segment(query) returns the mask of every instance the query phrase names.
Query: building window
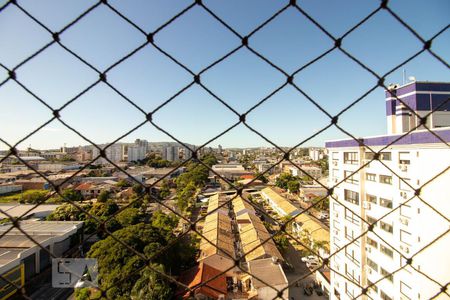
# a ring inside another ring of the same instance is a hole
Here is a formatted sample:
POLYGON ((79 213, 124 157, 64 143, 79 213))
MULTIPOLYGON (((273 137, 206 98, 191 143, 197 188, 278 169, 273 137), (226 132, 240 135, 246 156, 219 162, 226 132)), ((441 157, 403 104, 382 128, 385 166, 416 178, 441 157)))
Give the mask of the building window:
POLYGON ((339 152, 332 152, 332 159, 334 160, 338 160, 339 158, 339 152))
POLYGON ((380 271, 381 275, 391 282, 393 282, 393 274, 392 274, 386 270, 381 267, 380 266, 380 271))
POLYGON ((368 161, 373 159, 374 158, 374 154, 376 153, 370 152, 365 152, 365 160, 369 160, 368 161))
POLYGON ((355 172, 349 171, 344 171, 344 175, 345 181, 346 182, 354 184, 356 184, 360 181, 358 179, 358 175, 357 173, 353 174, 355 172))
POLYGON ((382 221, 380 221, 380 228, 385 231, 391 233, 393 233, 393 226, 382 221))
POLYGON ((380 198, 380 206, 393 209, 393 204, 392 200, 387 199, 383 198, 380 198))
POLYGON ((405 165, 409 165, 410 163, 410 153, 408 152, 399 152, 399 164, 405 165))
POLYGON ((385 184, 392 184, 392 176, 382 175, 380 175, 379 178, 379 182, 385 184))
POLYGON ((410 297, 409 296, 411 291, 411 287, 404 283, 405 282, 400 281, 400 293, 408 299, 410 299, 410 297))
POLYGON ((408 245, 409 246, 411 246, 411 242, 412 236, 411 238, 411 233, 407 232, 403 230, 400 230, 400 241, 408 245))
POLYGON ((381 290, 380 291, 380 298, 383 300, 394 300, 390 297, 385 293, 381 290))
POLYGON ((348 286, 347 280, 345 283, 345 290, 346 294, 352 298, 354 298, 354 294, 353 289, 349 289, 348 286))
POLYGON ((369 280, 367 280, 367 285, 368 285, 370 290, 374 291, 376 293, 378 292, 378 288, 374 283, 369 280))
POLYGON ((377 204, 377 197, 369 194, 366 194, 366 201, 374 204, 377 204))
POLYGON ((359 221, 360 221, 359 217, 350 210, 346 208, 345 209, 345 219, 356 225, 359 225, 359 221))
POLYGON ((393 258, 393 250, 389 249, 389 248, 381 244, 380 245, 380 252, 381 252, 386 255, 392 258, 393 258))
MULTIPOLYGON (((359 260, 355 257, 355 253, 354 249, 351 249, 350 251, 349 247, 346 247, 345 250, 345 254, 347 258, 348 258, 358 266, 359 266, 359 260)), ((354 276, 353 270, 352 272, 352 276, 350 277, 356 280, 356 278, 354 276)))
POLYGON ((367 181, 371 181, 375 182, 376 180, 376 175, 372 173, 366 173, 366 179, 367 181))
POLYGON ((412 190, 410 186, 411 184, 411 183, 410 179, 407 178, 403 178, 399 180, 399 189, 403 191, 410 191, 412 190))
POLYGON ((380 159, 386 161, 391 161, 391 152, 381 152, 380 155, 380 159))
POLYGON ((404 217, 410 218, 411 216, 411 206, 410 206, 406 204, 402 204, 400 207, 400 215, 404 217))
POLYGON ((357 192, 345 189, 344 190, 344 198, 345 200, 354 204, 359 205, 359 193, 357 192))
POLYGON ((371 246, 375 248, 378 248, 378 243, 374 240, 368 237, 366 237, 366 243, 371 246))
POLYGON ((366 214, 366 219, 369 224, 373 224, 375 227, 376 225, 377 220, 374 218, 367 215, 366 214))
POLYGON ((368 258, 366 258, 367 262, 367 265, 372 269, 377 272, 378 272, 378 266, 375 262, 368 258))
POLYGON ((344 152, 344 163, 349 164, 358 164, 358 152, 344 152))

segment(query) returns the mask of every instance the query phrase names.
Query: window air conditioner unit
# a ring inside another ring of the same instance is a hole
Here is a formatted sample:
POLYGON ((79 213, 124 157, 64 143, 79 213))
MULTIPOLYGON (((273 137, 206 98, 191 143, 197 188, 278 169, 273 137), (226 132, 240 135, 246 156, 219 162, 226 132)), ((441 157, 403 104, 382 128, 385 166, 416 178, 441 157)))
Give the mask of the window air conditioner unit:
POLYGON ((334 178, 334 183, 337 183, 338 182, 338 178, 334 178))
POLYGON ((400 250, 406 253, 407 255, 409 252, 410 251, 408 246, 400 245, 400 250))
POLYGON ((409 221, 408 219, 404 217, 400 217, 399 220, 403 225, 408 225, 409 221))
POLYGON ((365 202, 364 201, 363 206, 365 209, 370 210, 371 208, 371 203, 367 202, 365 202))
POLYGON ((338 235, 339 234, 338 230, 334 229, 336 230, 333 231, 334 235, 338 235))
POLYGON ((336 210, 334 213, 334 217, 338 218, 339 216, 338 212, 336 210))
POLYGON ((406 165, 400 165, 399 168, 400 170, 406 172, 408 170, 408 166, 406 165))
POLYGON ((408 197, 407 193, 405 192, 400 192, 400 196, 404 199, 407 199, 408 197))
POLYGON ((337 166, 337 161, 333 161, 333 165, 336 166, 337 166))

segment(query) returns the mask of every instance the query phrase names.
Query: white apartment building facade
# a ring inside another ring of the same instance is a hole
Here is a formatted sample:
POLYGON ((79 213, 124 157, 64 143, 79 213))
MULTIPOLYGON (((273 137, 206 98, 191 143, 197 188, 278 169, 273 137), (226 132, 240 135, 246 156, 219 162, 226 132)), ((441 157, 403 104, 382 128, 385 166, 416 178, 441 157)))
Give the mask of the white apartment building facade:
MULTIPOLYGON (((450 214, 449 188, 450 180, 450 127, 437 127, 432 130, 440 139, 426 130, 413 131, 403 138, 401 133, 374 137, 364 138, 361 144, 354 140, 329 141, 325 144, 329 152, 329 186, 334 188, 330 205, 331 289, 336 291, 330 299, 428 299, 439 293, 441 286, 450 282, 450 258, 447 253, 450 248, 449 218, 450 214), (374 156, 372 150, 379 153, 379 160, 375 160, 366 165, 374 156), (419 197, 415 196, 416 191, 420 188, 419 197)), ((450 83, 439 87, 440 95, 446 91, 450 95, 450 83)), ((442 294, 436 299, 449 299, 448 295, 442 294)))

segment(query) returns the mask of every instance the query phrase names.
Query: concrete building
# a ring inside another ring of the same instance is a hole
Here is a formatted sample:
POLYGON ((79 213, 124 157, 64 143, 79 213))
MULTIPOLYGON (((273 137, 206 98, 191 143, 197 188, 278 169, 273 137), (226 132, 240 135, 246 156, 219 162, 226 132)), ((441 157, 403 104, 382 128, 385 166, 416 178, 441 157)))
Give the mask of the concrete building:
MULTIPOLYGON (((240 164, 218 164, 212 166, 212 170, 216 173, 225 178, 229 180, 234 180, 239 179, 244 175, 248 175, 252 173, 247 171, 246 171, 244 167, 240 164)), ((217 177, 217 175, 213 173, 212 175, 217 177)))
MULTIPOLYGON (((230 202, 232 196, 216 193, 209 198, 207 213, 203 227, 202 234, 206 239, 202 238, 200 249, 199 266, 193 271, 198 273, 207 266, 210 273, 221 274, 216 283, 223 282, 223 277, 228 284, 226 290, 219 289, 224 299, 268 299, 265 295, 277 295, 277 291, 264 284, 268 283, 281 290, 288 284, 280 263, 284 260, 267 230, 262 222, 256 215, 253 206, 240 197, 236 197, 230 202), (255 272, 244 273, 240 268, 247 269, 254 268, 255 272), (241 257, 239 263, 241 268, 234 265, 236 257, 241 257), (260 273, 264 271, 273 273, 269 276, 260 273), (265 283, 257 279, 262 279, 265 283)), ((208 296, 212 291, 208 289, 197 288, 194 294, 208 296)), ((189 287, 199 283, 199 278, 184 281, 189 287)), ((218 295, 210 296, 196 299, 217 299, 218 295)), ((288 288, 283 294, 288 299, 288 288)))
MULTIPOLYGON (((46 251, 37 245, 28 237, 22 232, 15 228, 10 229, 12 225, 6 224, 0 226, 0 234, 2 237, 0 240, 0 274, 15 284, 23 287, 31 278, 40 273, 50 266, 51 262, 51 254, 56 257, 61 257, 74 247, 77 247, 77 241, 81 233, 83 222, 77 221, 66 221, 62 222, 52 221, 20 221, 20 228, 30 236, 35 241, 49 251, 46 251)), ((2 280, 0 294, 0 299, 6 299, 18 291, 16 287, 2 280)))
POLYGON ((266 259, 261 259, 248 262, 248 272, 254 276, 246 282, 250 295, 254 294, 257 295, 257 299, 281 299, 278 296, 278 291, 283 291, 281 298, 282 299, 289 299, 288 281, 279 261, 268 258, 266 259))
MULTIPOLYGON (((406 132, 420 125, 420 121, 418 116, 423 117, 431 111, 436 110, 426 121, 427 128, 437 128, 450 126, 450 102, 447 101, 450 94, 450 83, 426 82, 422 82, 414 81, 401 86, 393 85, 392 88, 386 91, 386 109, 388 134, 398 134, 406 132), (400 102, 397 98, 402 100, 407 106, 400 102), (416 113, 414 115, 409 108, 410 108, 416 113)), ((418 129, 425 129, 421 125, 418 129)))
POLYGON ((307 175, 308 174, 314 178, 315 179, 319 179, 322 175, 322 171, 320 167, 313 165, 307 164, 298 165, 301 169, 293 165, 286 166, 289 173, 291 173, 291 175, 296 176, 302 177, 307 175))
POLYGON ((0 195, 2 195, 11 193, 18 192, 22 191, 22 186, 20 185, 7 183, 5 184, 0 184, 0 195))
POLYGON ((267 187, 261 191, 261 197, 268 202, 272 209, 278 213, 282 217, 288 216, 293 217, 301 213, 301 211, 282 196, 277 193, 273 188, 267 187))
MULTIPOLYGON (((124 156, 124 148, 122 144, 118 143, 110 146, 105 150, 106 156, 108 159, 114 163, 117 163, 123 160, 124 156)), ((93 159, 97 157, 100 153, 100 151, 95 147, 93 147, 92 152, 92 157, 93 159)), ((103 158, 100 158, 95 161, 96 164, 110 164, 107 160, 103 158)), ((97 145, 102 148, 103 147, 107 145, 105 145, 97 145)))
POLYGON ((309 158, 310 156, 311 160, 316 161, 322 159, 324 155, 323 153, 323 149, 321 148, 309 148, 308 153, 309 151, 309 158))
POLYGON ((450 172, 447 168, 450 164, 450 128, 437 128, 450 123, 450 113, 443 110, 433 114, 427 121, 434 133, 424 130, 416 130, 403 137, 402 133, 417 125, 417 118, 404 111, 403 107, 389 96, 395 93, 408 103, 421 115, 434 108, 450 95, 450 84, 424 83, 414 82, 387 92, 388 96, 386 110, 388 122, 388 135, 364 138, 363 145, 353 140, 330 141, 326 143, 329 153, 330 176, 328 185, 332 186, 344 179, 334 190, 334 199, 330 199, 330 211, 331 253, 339 251, 331 260, 331 290, 335 289, 340 295, 331 295, 331 299, 350 299, 361 294, 361 287, 370 287, 365 298, 376 299, 429 299, 440 291, 440 286, 417 272, 413 268, 444 284, 450 277, 450 259, 447 252, 450 247, 450 235, 444 235, 424 251, 418 252, 449 229, 449 223, 445 216, 450 216, 450 203, 448 199, 448 185, 450 181, 450 172), (379 153, 379 160, 370 161, 375 155, 371 150, 379 153), (414 195, 420 187, 420 199, 414 195), (413 257, 411 265, 407 265, 407 259, 413 257), (364 236, 345 246, 365 232, 364 236), (374 228, 368 232, 370 223, 374 228), (393 115, 394 109, 400 113, 393 115), (432 178, 441 172, 440 176, 432 178), (437 138, 437 134, 444 142, 437 138))
POLYGON ((163 149, 162 154, 162 158, 169 161, 178 161, 179 159, 179 147, 177 146, 169 146, 164 148, 163 149))
POLYGON ((128 150, 127 159, 128 162, 136 162, 145 158, 146 154, 145 146, 135 145, 131 145, 133 146, 128 146, 128 150))

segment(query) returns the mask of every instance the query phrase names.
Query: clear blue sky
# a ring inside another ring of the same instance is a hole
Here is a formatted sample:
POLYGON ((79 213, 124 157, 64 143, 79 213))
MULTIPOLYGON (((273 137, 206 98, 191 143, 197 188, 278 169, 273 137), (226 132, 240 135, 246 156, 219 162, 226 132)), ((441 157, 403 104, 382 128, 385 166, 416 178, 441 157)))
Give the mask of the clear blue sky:
MULTIPOLYGON (((108 81, 146 111, 151 111, 193 80, 191 75, 149 45, 108 73, 108 81)), ((156 44, 196 72, 239 45, 239 39, 197 6, 154 36, 156 44)), ((145 36, 119 18, 108 8, 102 5, 61 35, 61 42, 100 70, 105 69, 145 41, 145 36)), ((248 40, 251 46, 287 72, 291 72, 333 46, 332 41, 296 10, 290 8, 248 40)), ((228 59, 202 75, 202 82, 241 114, 284 82, 285 77, 246 49, 241 49, 228 59)), ((376 79, 336 49, 327 56, 298 74, 294 81, 333 116, 376 84, 376 79)), ((58 108, 98 78, 97 74, 57 45, 53 45, 34 59, 17 70, 17 79, 54 108, 58 108)), ((194 85, 154 115, 154 121, 182 141, 193 144, 202 144, 236 122, 238 117, 199 87, 194 85)), ((61 111, 62 119, 97 143, 112 141, 144 120, 144 116, 104 84, 100 84, 61 111)), ((247 118, 248 124, 263 133, 274 142, 283 146, 293 146, 328 124, 329 119, 289 85, 251 113, 247 118)), ((422 45, 387 12, 382 11, 343 40, 343 47, 381 75, 419 50, 422 45)), ((51 112, 14 82, 10 81, 0 88, 0 137, 13 144, 52 117, 51 112)), ((15 67, 18 63, 51 40, 51 36, 12 5, 0 13, 0 62, 9 68, 15 67)), ((379 0, 327 1, 297 1, 305 10, 335 36, 340 36, 379 5, 379 0)), ((211 1, 203 0, 206 5, 242 35, 246 35, 284 5, 287 1, 211 1)), ((390 7, 427 40, 448 24, 449 0, 399 0, 389 2, 390 7)), ((357 136, 384 134, 386 130, 384 92, 380 87, 341 117, 339 124, 357 136)), ((152 31, 189 4, 189 1, 110 1, 110 4, 148 32, 152 31)), ((19 1, 20 4, 52 30, 57 32, 95 1, 41 0, 19 1)), ((88 144, 55 120, 17 147, 45 148, 88 144)), ((448 69, 425 52, 404 67, 408 76, 414 75, 418 80, 437 81, 450 81, 448 69)), ((243 126, 239 126, 214 142, 210 146, 238 147, 267 146, 266 142, 243 126)), ((127 136, 124 141, 144 138, 150 141, 172 141, 149 124, 127 136)), ((445 60, 450 61, 450 29, 433 42, 433 50, 445 60)), ((336 129, 329 129, 305 145, 323 146, 325 140, 347 137, 336 129)), ((388 77, 387 83, 401 83, 402 73, 401 68, 388 77)), ((0 69, 0 82, 7 78, 6 70, 0 69)), ((1 142, 0 149, 6 148, 1 142)))

